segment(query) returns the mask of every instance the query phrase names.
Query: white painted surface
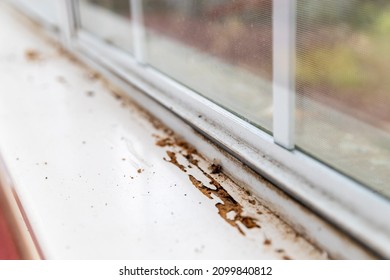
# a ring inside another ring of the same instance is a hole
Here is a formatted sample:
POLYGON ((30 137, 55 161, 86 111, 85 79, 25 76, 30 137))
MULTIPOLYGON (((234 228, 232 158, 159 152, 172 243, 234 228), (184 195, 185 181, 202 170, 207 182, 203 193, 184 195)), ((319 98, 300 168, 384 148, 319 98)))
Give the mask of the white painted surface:
MULTIPOLYGON (((327 255, 318 251, 257 202, 255 207, 249 203, 243 190, 223 175, 218 179, 225 189, 243 206, 245 215, 257 218, 261 228, 245 229, 245 236, 220 217, 215 206, 217 199, 209 199, 190 183, 188 173, 201 177, 194 168, 185 173, 172 164, 164 160, 167 148, 157 146, 154 134, 163 135, 162 131, 155 128, 145 116, 133 105, 122 106, 121 101, 114 98, 102 81, 89 78, 87 69, 71 61, 59 52, 33 28, 27 28, 20 18, 5 6, 0 5, 0 17, 0 30, 0 56, 0 153, 14 181, 16 190, 45 257, 51 259, 120 259, 125 258, 148 259, 238 259, 243 258, 276 259, 285 257, 302 259, 323 258, 327 255), (32 61, 25 58, 29 49, 39 54, 40 59, 32 61), (263 244, 266 239, 272 240, 270 245, 263 244), (137 173, 138 168, 145 169, 142 173, 137 173), (88 95, 89 90, 93 92, 93 96, 88 95)), ((201 161, 201 165, 206 169, 208 162, 201 161)))

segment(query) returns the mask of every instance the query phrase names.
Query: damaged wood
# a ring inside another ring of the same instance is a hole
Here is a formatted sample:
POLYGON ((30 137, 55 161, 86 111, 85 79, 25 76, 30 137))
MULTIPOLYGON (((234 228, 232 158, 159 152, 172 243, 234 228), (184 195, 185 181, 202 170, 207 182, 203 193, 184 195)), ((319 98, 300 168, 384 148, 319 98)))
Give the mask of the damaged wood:
MULTIPOLYGON (((197 151, 195 148, 185 141, 173 135, 166 137, 160 137, 157 135, 152 135, 157 138, 156 145, 160 147, 166 147, 179 150, 175 152, 167 149, 166 153, 170 159, 163 158, 178 167, 182 171, 187 172, 187 171, 184 165, 178 162, 177 155, 178 153, 187 161, 186 165, 190 168, 194 167, 202 173, 208 180, 210 186, 206 186, 206 184, 197 178, 193 174, 189 174, 188 177, 192 184, 205 196, 210 199, 218 198, 221 202, 216 203, 215 205, 218 210, 218 214, 229 224, 237 229, 241 234, 245 235, 243 228, 249 229, 256 228, 260 228, 255 218, 243 214, 243 208, 222 186, 211 174, 218 174, 222 172, 222 166, 213 163, 209 166, 210 174, 199 165, 199 159, 204 159, 197 151)), ((161 128, 161 124, 159 124, 159 128, 161 128)))

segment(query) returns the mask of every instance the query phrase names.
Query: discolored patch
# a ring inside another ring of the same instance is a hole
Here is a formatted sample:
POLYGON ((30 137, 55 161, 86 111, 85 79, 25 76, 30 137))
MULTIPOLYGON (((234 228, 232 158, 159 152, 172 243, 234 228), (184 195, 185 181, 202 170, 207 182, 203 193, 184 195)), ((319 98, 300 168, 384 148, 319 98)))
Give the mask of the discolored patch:
MULTIPOLYGON (((251 229, 254 228, 260 228, 255 218, 243 214, 243 208, 222 186, 218 181, 199 165, 199 160, 204 158, 198 154, 197 150, 185 141, 173 135, 169 135, 168 137, 161 137, 157 135, 152 135, 157 138, 156 145, 160 147, 165 147, 170 149, 166 151, 166 153, 170 159, 163 159, 173 164, 183 171, 187 172, 185 166, 178 162, 177 154, 181 155, 183 159, 187 161, 185 165, 192 168, 193 167, 201 172, 208 180, 209 186, 197 178, 193 174, 189 174, 188 177, 192 184, 203 194, 210 199, 214 199, 214 197, 221 201, 215 204, 219 214, 227 223, 236 228, 241 234, 245 235, 243 228, 251 229)), ((222 172, 222 166, 215 164, 210 164, 209 169, 211 174, 218 174, 222 172)), ((161 128, 161 123, 158 127, 161 128)))
POLYGON ((41 55, 37 50, 31 49, 29 49, 25 51, 25 58, 29 61, 37 61, 41 59, 41 55))

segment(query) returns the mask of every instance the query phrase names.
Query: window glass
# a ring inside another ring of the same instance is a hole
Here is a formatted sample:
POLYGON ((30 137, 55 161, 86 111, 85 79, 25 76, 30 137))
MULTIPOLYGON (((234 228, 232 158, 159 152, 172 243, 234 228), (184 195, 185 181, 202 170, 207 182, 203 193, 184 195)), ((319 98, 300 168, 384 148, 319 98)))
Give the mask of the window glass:
POLYGON ((57 1, 47 0, 17 0, 17 2, 19 2, 25 6, 35 13, 40 17, 46 21, 53 25, 58 25, 58 13, 56 5, 57 5, 57 1))
POLYGON ((176 80, 248 120, 266 129, 271 131, 272 118, 272 0, 185 0, 143 0, 144 23, 146 28, 146 62, 176 80))
POLYGON ((297 143, 300 148, 335 168, 370 186, 376 191, 390 197, 390 34, 390 0, 351 0, 347 1, 331 0, 297 0, 297 55, 296 59, 297 111, 297 143))
POLYGON ((126 51, 131 52, 133 47, 132 38, 132 34, 131 17, 129 0, 79 0, 79 10, 81 27, 102 39, 107 43, 114 45, 126 51))

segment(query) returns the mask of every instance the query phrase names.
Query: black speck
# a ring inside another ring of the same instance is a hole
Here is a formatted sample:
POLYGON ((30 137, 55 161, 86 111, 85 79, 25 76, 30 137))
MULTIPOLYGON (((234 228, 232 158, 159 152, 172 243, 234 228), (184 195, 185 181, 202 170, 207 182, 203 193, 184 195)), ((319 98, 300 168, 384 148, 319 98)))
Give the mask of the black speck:
POLYGON ((218 164, 210 164, 212 165, 208 168, 211 170, 211 174, 217 174, 221 173, 222 169, 222 166, 218 164))
POLYGON ((48 179, 48 177, 45 177, 45 179, 48 179))

